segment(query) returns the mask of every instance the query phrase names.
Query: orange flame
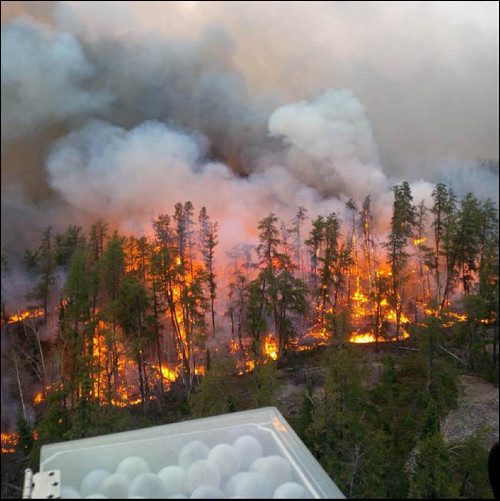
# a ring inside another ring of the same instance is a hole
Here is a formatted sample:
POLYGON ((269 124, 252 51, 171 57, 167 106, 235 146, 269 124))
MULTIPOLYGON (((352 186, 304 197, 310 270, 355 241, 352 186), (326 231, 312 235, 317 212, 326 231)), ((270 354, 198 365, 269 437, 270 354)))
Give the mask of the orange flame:
POLYGON ((277 360, 278 356, 278 344, 276 340, 272 334, 270 334, 264 338, 263 349, 263 354, 267 356, 269 358, 273 360, 277 360))
POLYGON ((40 309, 36 310, 27 310, 19 312, 9 317, 7 321, 8 324, 12 324, 14 323, 21 322, 29 318, 34 318, 42 316, 44 315, 43 309, 40 309))
POLYGON ((413 245, 415 246, 419 246, 423 244, 427 241, 427 237, 421 237, 423 238, 415 239, 413 241, 413 245))
POLYGON ((17 444, 19 438, 17 433, 1 433, 1 452, 5 454, 15 453, 15 448, 17 444))
MULTIPOLYGON (((349 342, 357 344, 363 344, 374 343, 377 341, 381 343, 384 342, 392 342, 397 340, 397 338, 393 337, 386 338, 381 336, 377 337, 372 333, 359 333, 358 331, 350 335, 349 342)), ((401 334, 399 339, 406 339, 410 337, 408 332, 402 330, 401 334)))
POLYGON ((33 398, 33 403, 36 404, 40 404, 44 401, 43 392, 39 391, 41 392, 37 392, 33 398))

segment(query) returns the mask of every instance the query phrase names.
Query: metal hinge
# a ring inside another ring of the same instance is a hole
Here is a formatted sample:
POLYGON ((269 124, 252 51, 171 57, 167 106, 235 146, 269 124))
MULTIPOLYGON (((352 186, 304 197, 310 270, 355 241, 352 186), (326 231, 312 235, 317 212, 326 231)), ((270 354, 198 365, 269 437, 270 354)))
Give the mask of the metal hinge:
POLYGON ((41 472, 34 474, 32 470, 28 468, 25 471, 23 491, 23 499, 60 499, 61 495, 61 470, 52 470, 45 472, 41 472))

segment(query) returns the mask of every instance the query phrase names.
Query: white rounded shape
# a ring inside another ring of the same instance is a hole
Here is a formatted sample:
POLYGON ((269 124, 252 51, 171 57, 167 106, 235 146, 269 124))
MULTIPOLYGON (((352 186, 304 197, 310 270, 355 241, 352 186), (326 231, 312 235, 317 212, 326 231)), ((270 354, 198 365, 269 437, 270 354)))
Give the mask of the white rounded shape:
POLYGON ((303 486, 297 483, 293 482, 287 482, 282 484, 278 487, 274 493, 273 498, 276 499, 299 499, 306 498, 306 491, 303 486))
POLYGON ((104 480, 101 487, 102 493, 110 498, 119 499, 126 498, 127 496, 129 484, 129 478, 123 474, 115 473, 110 476, 104 480))
POLYGON ((179 452, 178 457, 178 465, 182 467, 187 469, 191 464, 198 460, 206 459, 209 452, 209 449, 207 445, 200 441, 193 441, 184 445, 179 452))
POLYGON ((193 491, 198 487, 202 485, 210 485, 216 487, 218 487, 220 483, 220 472, 207 460, 199 460, 192 463, 187 472, 186 481, 186 486, 189 492, 193 491))
POLYGON ((102 485, 105 479, 107 479, 111 474, 106 470, 100 469, 96 469, 88 473, 83 479, 80 488, 80 492, 83 497, 86 497, 90 495, 101 491, 102 485))
POLYGON ((104 495, 100 493, 96 493, 94 494, 90 494, 92 495, 85 496, 85 499, 108 499, 107 496, 104 495))
POLYGON ((251 498, 270 498, 271 494, 273 490, 269 482, 262 474, 254 472, 249 472, 242 476, 235 482, 233 494, 238 497, 251 498))
POLYGON ((263 461, 256 466, 256 471, 266 477, 271 485, 272 491, 278 488, 279 485, 292 481, 292 469, 290 465, 283 457, 273 455, 265 457, 263 461))
POLYGON ((265 459, 264 457, 259 457, 261 458, 258 458, 251 463, 248 469, 251 472, 259 472, 260 465, 262 464, 265 459))
POLYGON ((116 469, 116 473, 121 474, 127 476, 131 480, 137 476, 144 473, 149 473, 150 469, 149 465, 143 458, 135 456, 131 456, 122 460, 119 464, 116 469))
POLYGON ((160 478, 163 483, 164 489, 165 494, 167 495, 184 493, 187 492, 185 483, 186 481, 186 471, 181 467, 172 465, 164 468, 158 473, 158 477, 160 478))
POLYGON ((196 488, 193 492, 190 497, 192 499, 222 499, 225 497, 223 492, 218 488, 213 486, 207 485, 203 485, 196 488))
POLYGON ((227 480, 224 487, 224 491, 227 497, 228 496, 233 496, 234 494, 235 486, 237 482, 247 474, 247 472, 238 472, 227 480))
POLYGON ((233 446, 226 444, 219 444, 211 449, 208 455, 208 461, 212 463, 218 470, 222 477, 230 476, 237 472, 240 468, 241 460, 240 462, 240 457, 237 451, 233 446))
POLYGON ((163 483, 158 476, 152 473, 142 473, 131 481, 128 491, 129 496, 143 496, 150 499, 160 499, 164 498, 163 483))
POLYGON ((69 486, 61 486, 61 499, 81 499, 82 497, 78 490, 73 487, 69 486))
POLYGON ((257 459, 263 457, 263 448, 260 442, 254 437, 250 435, 243 435, 238 438, 234 441, 233 446, 240 456, 241 468, 246 469, 257 459))

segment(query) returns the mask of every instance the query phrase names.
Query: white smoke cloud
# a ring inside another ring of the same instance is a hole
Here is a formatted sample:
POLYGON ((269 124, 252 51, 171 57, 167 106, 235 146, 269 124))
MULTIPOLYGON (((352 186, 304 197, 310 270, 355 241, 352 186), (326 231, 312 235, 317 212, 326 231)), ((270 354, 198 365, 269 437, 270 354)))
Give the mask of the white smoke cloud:
POLYGON ((276 165, 246 177, 239 177, 224 164, 206 160, 207 142, 203 137, 183 131, 174 130, 159 121, 148 121, 128 131, 103 121, 91 121, 80 129, 67 135, 56 143, 48 158, 47 165, 51 186, 70 204, 97 216, 102 216, 125 230, 150 231, 151 216, 164 212, 171 212, 174 204, 179 201, 191 200, 197 209, 206 206, 213 219, 220 221, 223 246, 227 248, 242 241, 255 240, 257 221, 272 211, 289 221, 300 204, 314 211, 327 212, 343 206, 339 200, 322 201, 317 191, 302 184, 282 166, 276 165))
MULTIPOLYGON (((112 223, 138 232, 152 213, 170 211, 174 202, 189 199, 198 207, 204 205, 231 229, 230 238, 255 234, 255 222, 271 210, 287 219, 299 204, 311 208, 311 215, 337 209, 350 196, 359 202, 371 193, 374 209, 388 219, 392 202, 391 186, 403 179, 437 181, 441 161, 427 162, 428 169, 413 168, 413 158, 390 165, 386 151, 398 149, 397 159, 405 159, 406 152, 441 153, 451 129, 460 136, 460 144, 478 144, 496 113, 484 114, 485 103, 495 102, 496 95, 488 90, 492 79, 479 70, 478 87, 465 85, 469 77, 453 80, 459 96, 445 90, 440 72, 432 65, 436 47, 422 43, 422 33, 438 44, 440 62, 463 64, 468 68, 472 53, 488 56, 492 68, 498 68, 498 58, 484 50, 493 30, 489 21, 484 37, 473 47, 460 39, 461 30, 439 22, 428 34, 427 20, 418 19, 416 40, 405 38, 403 52, 394 45, 393 17, 403 19, 417 7, 366 5, 375 22, 360 31, 365 13, 349 3, 289 3, 285 17, 281 4, 268 3, 262 16, 250 3, 107 3, 65 2, 51 4, 41 26, 32 20, 9 19, 2 29, 2 134, 11 140, 2 144, 12 153, 2 157, 3 193, 10 182, 24 182, 26 192, 41 199, 52 197, 51 212, 39 206, 33 219, 29 207, 2 218, 9 224, 28 216, 17 228, 50 224, 58 210, 72 223, 78 207, 83 214, 108 216, 112 223), (451 100, 466 103, 470 121, 456 120, 454 113, 462 107, 440 108, 451 100), (422 82, 423 75, 428 82, 439 82, 439 100, 422 82), (45 189, 36 192, 25 182, 27 176, 45 189), (18 151, 34 151, 30 165, 18 151), (480 98, 477 114, 469 107, 480 98), (43 156, 51 152, 47 171, 43 156), (465 133, 473 122, 475 135, 465 133), (62 205, 50 188, 67 202, 62 205), (424 132, 432 141, 422 141, 424 132), (460 57, 467 46, 467 58, 460 57)), ((492 187, 495 176, 473 176, 473 170, 464 185, 481 194, 482 182, 492 187)), ((469 6, 464 10, 483 13, 471 21, 474 27, 486 22, 486 6, 469 6)), ((441 14, 429 6, 426 19, 441 19, 441 14)), ((40 18, 27 2, 20 10, 40 18)), ((491 147, 477 147, 488 156, 491 147)), ((9 201, 8 210, 20 206, 9 201)))
POLYGON ((49 123, 102 110, 109 101, 109 96, 83 88, 84 84, 93 76, 93 70, 88 62, 78 41, 71 33, 53 33, 31 20, 19 18, 2 27, 1 40, 1 71, 2 139, 9 139, 21 136, 49 123))
POLYGON ((281 107, 270 116, 268 124, 271 135, 283 137, 286 144, 290 146, 288 154, 288 164, 292 172, 302 181, 326 195, 340 192, 345 196, 360 198, 372 193, 377 193, 386 188, 385 176, 379 166, 377 146, 372 131, 371 125, 359 100, 348 90, 329 90, 310 102, 303 101, 281 107))

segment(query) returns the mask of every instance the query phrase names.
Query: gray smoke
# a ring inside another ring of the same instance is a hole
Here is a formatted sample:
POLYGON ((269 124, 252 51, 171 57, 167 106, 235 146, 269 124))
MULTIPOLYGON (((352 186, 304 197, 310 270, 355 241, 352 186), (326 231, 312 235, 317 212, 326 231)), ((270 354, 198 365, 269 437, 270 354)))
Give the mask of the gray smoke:
POLYGON ((1 39, 1 70, 2 140, 16 138, 30 134, 38 128, 75 117, 90 115, 100 111, 109 102, 109 96, 86 89, 85 84, 93 77, 93 70, 86 59, 81 46, 73 35, 66 33, 51 33, 42 26, 26 19, 16 19, 2 28, 1 39))
POLYGON ((196 206, 207 205, 231 241, 255 239, 255 221, 272 210, 289 219, 299 204, 307 206, 312 214, 340 209, 349 196, 359 200, 371 192, 376 213, 386 219, 391 203, 391 185, 409 178, 417 196, 428 198, 433 182, 444 180, 496 198, 493 187, 499 175, 476 168, 475 157, 498 157, 498 50, 498 5, 464 3, 450 8, 440 4, 316 3, 267 3, 257 10, 251 3, 187 2, 151 3, 118 2, 51 3, 3 2, 2 51, 2 195, 2 239, 5 245, 26 245, 42 226, 87 221, 103 216, 124 230, 146 232, 152 216, 171 209, 175 201, 191 199, 196 206))

